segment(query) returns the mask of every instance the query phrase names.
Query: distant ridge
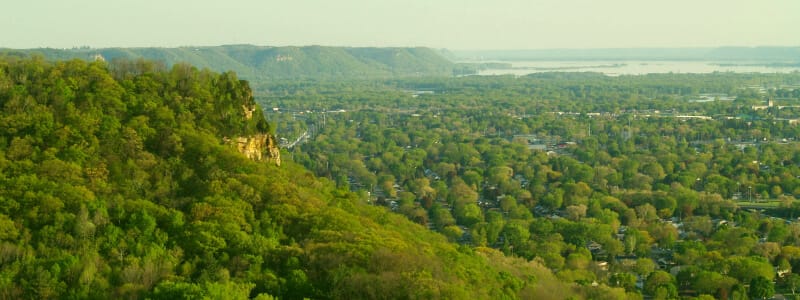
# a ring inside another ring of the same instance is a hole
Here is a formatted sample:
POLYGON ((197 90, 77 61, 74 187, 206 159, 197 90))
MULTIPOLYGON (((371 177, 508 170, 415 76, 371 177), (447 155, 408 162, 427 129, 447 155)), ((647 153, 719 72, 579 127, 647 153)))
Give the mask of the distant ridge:
POLYGON ((246 45, 225 45, 217 46, 162 48, 85 48, 63 49, 44 48, 32 49, 0 49, 0 55, 23 56, 38 54, 49 60, 82 59, 86 60, 103 59, 109 61, 120 59, 143 59, 161 61, 170 66, 177 63, 185 63, 219 72, 233 71, 243 78, 254 80, 263 79, 349 79, 468 75, 484 68, 505 68, 511 65, 485 63, 493 61, 499 62, 547 60, 551 61, 602 60, 623 61, 627 60, 666 61, 714 61, 741 64, 800 65, 800 47, 730 47, 708 48, 638 48, 572 49, 506 50, 437 50, 423 47, 409 48, 398 47, 386 48, 307 46, 298 47, 294 46, 277 47, 246 45))
POLYGON ((596 49, 550 49, 528 50, 450 50, 446 54, 450 59, 458 61, 495 60, 503 61, 526 60, 692 60, 715 61, 749 61, 772 62, 800 62, 800 47, 721 47, 717 48, 618 48, 596 49))
POLYGON ((292 47, 277 47, 246 45, 225 45, 206 47, 153 48, 97 48, 55 49, 47 48, 16 50, 12 49, 0 49, 0 53, 10 55, 19 54, 28 55, 36 53, 43 55, 48 60, 84 59, 89 60, 100 58, 110 61, 117 59, 145 59, 162 61, 168 65, 184 62, 200 68, 206 68, 216 71, 235 71, 240 77, 253 79, 258 78, 368 78, 452 75, 455 65, 436 50, 425 48, 359 48, 314 46, 292 47))

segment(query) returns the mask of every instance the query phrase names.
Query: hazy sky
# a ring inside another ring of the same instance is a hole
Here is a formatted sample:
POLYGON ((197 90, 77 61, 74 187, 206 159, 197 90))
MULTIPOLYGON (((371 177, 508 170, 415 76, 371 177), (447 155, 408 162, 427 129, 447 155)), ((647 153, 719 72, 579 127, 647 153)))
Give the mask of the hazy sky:
POLYGON ((379 46, 423 46, 454 49, 505 49, 755 46, 764 45, 800 46, 800 0, 460 0, 194 0, 18 0, 5 3, 0 11, 0 47, 19 48, 53 47, 64 48, 87 45, 92 47, 193 46, 230 44, 281 45, 379 46))

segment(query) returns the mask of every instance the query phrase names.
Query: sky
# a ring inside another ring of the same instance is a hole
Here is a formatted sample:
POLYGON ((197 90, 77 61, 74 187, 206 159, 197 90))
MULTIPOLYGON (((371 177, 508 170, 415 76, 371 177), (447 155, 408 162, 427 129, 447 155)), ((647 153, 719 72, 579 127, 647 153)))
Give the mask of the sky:
POLYGON ((25 0, 5 2, 0 10, 0 48, 146 47, 210 46, 229 44, 249 44, 266 46, 309 45, 340 46, 419 46, 460 50, 515 49, 712 47, 725 46, 800 46, 800 0, 477 0, 191 0, 25 0))

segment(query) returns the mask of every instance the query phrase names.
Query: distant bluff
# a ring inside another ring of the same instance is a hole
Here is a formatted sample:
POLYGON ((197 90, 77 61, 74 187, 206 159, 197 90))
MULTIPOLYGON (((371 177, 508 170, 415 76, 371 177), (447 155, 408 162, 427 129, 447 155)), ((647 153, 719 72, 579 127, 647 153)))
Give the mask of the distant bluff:
POLYGON ((91 48, 57 49, 47 48, 18 50, 8 49, 0 49, 0 53, 13 54, 40 54, 49 60, 67 60, 76 58, 88 60, 102 59, 108 61, 119 59, 142 59, 161 61, 169 66, 179 63, 186 63, 201 68, 207 68, 218 72, 233 71, 243 78, 254 79, 283 79, 306 78, 320 79, 331 78, 379 78, 429 76, 447 76, 452 75, 456 65, 441 55, 438 50, 427 48, 366 48, 311 46, 297 47, 278 47, 243 45, 227 45, 223 46, 164 48, 91 48))

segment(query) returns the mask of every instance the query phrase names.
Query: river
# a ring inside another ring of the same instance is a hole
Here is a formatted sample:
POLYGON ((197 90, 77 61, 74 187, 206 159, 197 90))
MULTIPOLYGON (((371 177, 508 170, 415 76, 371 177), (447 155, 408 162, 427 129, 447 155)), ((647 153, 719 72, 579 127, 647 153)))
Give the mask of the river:
POLYGON ((545 72, 599 72, 610 76, 629 75, 638 75, 654 73, 703 73, 724 72, 747 73, 787 73, 800 71, 800 65, 786 66, 766 65, 766 63, 750 62, 722 62, 700 61, 515 61, 503 63, 510 63, 512 68, 502 69, 488 69, 479 71, 478 75, 522 75, 545 72))

